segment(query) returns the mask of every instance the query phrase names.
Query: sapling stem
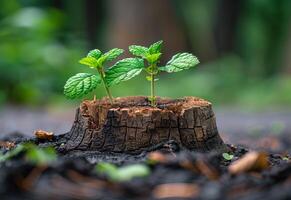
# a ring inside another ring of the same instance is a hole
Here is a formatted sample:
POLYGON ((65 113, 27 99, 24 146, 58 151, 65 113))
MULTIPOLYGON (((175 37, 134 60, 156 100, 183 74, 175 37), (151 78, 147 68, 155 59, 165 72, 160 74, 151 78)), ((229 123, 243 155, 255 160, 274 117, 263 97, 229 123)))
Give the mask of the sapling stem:
POLYGON ((160 60, 162 54, 161 50, 163 41, 159 41, 152 44, 148 47, 141 46, 137 45, 133 45, 129 46, 129 50, 134 56, 141 57, 147 63, 143 67, 147 74, 146 79, 150 82, 150 90, 151 90, 149 98, 151 107, 157 107, 157 100, 155 94, 155 82, 159 79, 155 79, 159 72, 164 71, 169 73, 178 72, 193 67, 199 63, 199 60, 193 54, 189 53, 178 53, 169 60, 165 66, 159 66, 160 60))
POLYGON ((100 75, 101 79, 102 82, 105 88, 107 95, 109 98, 111 104, 113 104, 113 98, 107 85, 105 81, 105 74, 103 68, 103 67, 99 68, 98 67, 98 71, 100 75))
POLYGON ((154 92, 155 88, 155 84, 154 86, 155 82, 154 84, 155 80, 155 76, 152 72, 151 74, 151 99, 150 97, 151 102, 151 106, 155 107, 155 90, 154 92))
POLYGON ((150 95, 151 106, 155 107, 156 105, 155 89, 155 81, 156 69, 157 65, 155 64, 150 64, 149 69, 150 78, 151 86, 151 97, 150 95))

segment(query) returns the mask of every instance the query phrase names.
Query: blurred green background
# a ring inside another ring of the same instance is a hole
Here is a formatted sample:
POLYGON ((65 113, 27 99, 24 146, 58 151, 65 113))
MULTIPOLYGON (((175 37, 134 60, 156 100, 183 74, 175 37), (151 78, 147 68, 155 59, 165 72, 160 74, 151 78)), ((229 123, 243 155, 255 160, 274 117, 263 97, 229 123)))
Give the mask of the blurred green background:
MULTIPOLYGON (((291 106, 291 0, 151 0, 9 0, 1 0, 0 13, 0 104, 22 104, 35 106, 78 103, 67 99, 62 95, 64 82, 71 76, 78 72, 93 71, 79 64, 77 60, 86 55, 88 50, 96 48, 106 51, 114 47, 122 48, 126 50, 124 57, 130 56, 127 50, 128 45, 133 44, 148 45, 159 40, 164 40, 163 64, 176 52, 185 51, 191 52, 199 58, 202 63, 194 69, 174 74, 161 74, 160 79, 157 83, 157 94, 161 96, 178 97, 193 95, 208 99, 218 105, 235 105, 259 108, 278 106, 282 107, 291 106)), ((112 92, 114 96, 141 95, 149 95, 149 86, 143 75, 129 81, 113 87, 112 92)), ((105 95, 103 88, 97 88, 95 94, 99 97, 105 95)), ((86 97, 92 98, 92 94, 86 97)))

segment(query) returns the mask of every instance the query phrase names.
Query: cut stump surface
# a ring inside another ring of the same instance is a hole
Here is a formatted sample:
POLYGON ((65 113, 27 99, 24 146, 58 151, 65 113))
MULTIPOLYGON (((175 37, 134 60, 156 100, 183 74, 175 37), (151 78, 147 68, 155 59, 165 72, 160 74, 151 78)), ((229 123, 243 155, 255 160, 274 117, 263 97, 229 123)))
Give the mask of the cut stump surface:
POLYGON ((186 97, 182 99, 175 99, 157 98, 157 107, 151 107, 147 97, 125 97, 121 98, 116 98, 113 106, 106 99, 91 101, 87 100, 82 102, 76 112, 76 116, 71 131, 66 135, 67 141, 63 148, 68 151, 73 150, 92 150, 116 152, 125 152, 130 153, 148 150, 152 147, 168 141, 173 140, 182 148, 204 152, 208 151, 225 149, 225 145, 219 135, 216 124, 215 116, 210 103, 202 99, 195 97, 186 97))

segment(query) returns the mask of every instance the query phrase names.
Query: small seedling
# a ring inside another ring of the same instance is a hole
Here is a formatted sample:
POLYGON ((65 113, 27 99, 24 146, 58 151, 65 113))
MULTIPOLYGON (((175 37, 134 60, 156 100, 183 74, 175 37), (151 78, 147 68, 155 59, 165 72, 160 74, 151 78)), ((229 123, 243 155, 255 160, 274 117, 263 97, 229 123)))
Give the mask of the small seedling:
POLYGON ((52 147, 40 148, 35 145, 36 144, 28 143, 24 143, 18 145, 13 149, 4 154, 1 154, 0 157, 0 162, 3 162, 11 159, 21 154, 22 153, 24 153, 24 156, 27 161, 33 163, 37 165, 46 165, 56 160, 57 159, 57 155, 54 148, 52 147))
POLYGON ((11 159, 16 156, 18 155, 25 150, 25 146, 20 144, 21 145, 18 145, 13 149, 5 153, 6 154, 1 153, 0 156, 0 162, 4 162, 11 159))
POLYGON ((289 158, 286 156, 282 158, 282 160, 287 161, 289 161, 289 158))
POLYGON ((86 57, 82 58, 79 62, 91 68, 97 69, 98 74, 83 73, 79 73, 75 75, 68 79, 64 87, 64 93, 67 97, 72 99, 81 97, 95 89, 97 85, 102 82, 111 103, 113 103, 113 99, 109 89, 109 86, 105 79, 106 76, 104 66, 106 63, 115 59, 123 53, 122 49, 115 48, 103 54, 100 50, 96 49, 92 50, 88 53, 86 57))
POLYGON ((151 84, 151 94, 149 98, 152 106, 156 106, 155 86, 155 82, 159 80, 156 77, 160 71, 164 71, 169 73, 182 71, 183 70, 188 69, 195 66, 199 63, 199 60, 193 55, 189 53, 179 53, 175 55, 168 61, 166 65, 162 67, 158 66, 162 53, 161 54, 162 45, 163 41, 159 41, 147 47, 137 45, 133 45, 129 46, 129 51, 135 56, 141 57, 143 59, 148 63, 142 68, 146 71, 147 75, 146 78, 151 84))
POLYGON ((118 168, 116 165, 108 163, 98 163, 95 168, 96 172, 98 173, 107 175, 111 181, 128 181, 136 177, 141 177, 148 176, 150 172, 149 168, 145 165, 139 164, 134 164, 118 168))
POLYGON ((27 148, 27 150, 25 156, 26 160, 39 166, 40 165, 47 165, 57 160, 57 155, 55 149, 52 147, 50 147, 40 148, 33 144, 30 144, 27 148))
POLYGON ((223 153, 222 155, 224 159, 229 161, 233 159, 234 155, 227 153, 223 153))

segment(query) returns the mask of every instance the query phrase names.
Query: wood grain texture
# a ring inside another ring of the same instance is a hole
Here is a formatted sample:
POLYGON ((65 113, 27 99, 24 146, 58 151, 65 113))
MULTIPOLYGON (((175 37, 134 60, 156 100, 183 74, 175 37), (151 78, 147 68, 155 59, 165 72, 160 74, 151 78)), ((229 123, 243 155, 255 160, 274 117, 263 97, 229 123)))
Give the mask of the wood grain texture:
POLYGON ((118 152, 136 153, 147 150, 151 147, 170 140, 174 140, 182 148, 204 152, 208 151, 225 149, 225 145, 219 135, 216 124, 215 116, 212 110, 211 103, 199 98, 193 97, 186 97, 182 99, 176 99, 174 100, 162 98, 157 98, 157 107, 151 107, 147 97, 132 97, 116 98, 114 105, 110 105, 106 99, 93 101, 84 101, 77 110, 75 120, 71 129, 67 136, 68 140, 64 147, 66 151, 75 150, 92 150, 118 152))

